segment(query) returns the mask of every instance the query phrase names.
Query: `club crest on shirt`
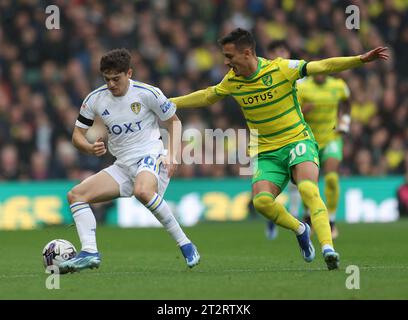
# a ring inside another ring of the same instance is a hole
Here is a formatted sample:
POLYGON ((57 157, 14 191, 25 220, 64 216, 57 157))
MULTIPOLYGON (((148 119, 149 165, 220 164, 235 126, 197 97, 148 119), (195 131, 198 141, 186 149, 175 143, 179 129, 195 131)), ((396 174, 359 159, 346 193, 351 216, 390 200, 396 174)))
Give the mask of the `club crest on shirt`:
POLYGON ((135 114, 139 114, 139 113, 141 109, 141 104, 139 102, 135 102, 131 104, 131 109, 135 114))
POLYGON ((269 74, 268 74, 262 77, 263 84, 264 83, 267 87, 268 85, 268 87, 272 85, 272 76, 269 74))

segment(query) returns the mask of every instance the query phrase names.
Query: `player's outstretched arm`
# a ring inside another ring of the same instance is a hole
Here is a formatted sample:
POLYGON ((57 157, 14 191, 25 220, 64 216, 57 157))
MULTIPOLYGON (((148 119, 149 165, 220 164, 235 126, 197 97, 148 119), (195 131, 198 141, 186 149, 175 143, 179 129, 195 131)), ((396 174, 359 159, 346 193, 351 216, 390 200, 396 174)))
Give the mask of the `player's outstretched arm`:
POLYGON ((76 148, 84 153, 99 156, 105 155, 106 151, 105 145, 102 138, 100 138, 95 142, 93 144, 89 143, 87 139, 86 138, 86 133, 88 129, 81 128, 75 125, 72 137, 72 142, 73 144, 76 148))
POLYGON ((378 47, 359 56, 343 57, 337 57, 314 61, 307 63, 306 68, 306 75, 323 74, 334 73, 361 66, 363 63, 367 63, 378 59, 387 60, 389 56, 387 52, 388 48, 386 47, 378 47))
POLYGON ((169 99, 176 105, 178 109, 182 108, 195 107, 202 107, 210 105, 222 99, 223 97, 216 94, 214 87, 208 87, 207 89, 196 91, 187 95, 182 96, 169 99))

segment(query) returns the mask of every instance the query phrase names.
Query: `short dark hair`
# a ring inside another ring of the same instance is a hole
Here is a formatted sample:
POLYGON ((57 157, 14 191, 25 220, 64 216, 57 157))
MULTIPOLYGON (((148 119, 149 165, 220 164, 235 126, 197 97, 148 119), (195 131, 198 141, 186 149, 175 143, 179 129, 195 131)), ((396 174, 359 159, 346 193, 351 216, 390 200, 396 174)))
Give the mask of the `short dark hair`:
POLYGON ((227 35, 223 37, 218 40, 219 45, 223 46, 224 45, 230 43, 234 43, 237 48, 241 50, 246 48, 250 48, 254 50, 255 52, 256 43, 254 38, 252 34, 248 31, 244 29, 240 28, 236 28, 227 35))
POLYGON ((119 73, 124 72, 126 73, 130 68, 130 64, 131 56, 129 51, 124 48, 119 49, 114 49, 110 51, 103 55, 100 61, 100 72, 110 72, 114 71, 119 73))
POLYGON ((270 51, 276 50, 278 48, 282 47, 287 50, 290 51, 290 49, 287 42, 284 40, 275 40, 277 41, 273 41, 267 46, 267 50, 270 51))

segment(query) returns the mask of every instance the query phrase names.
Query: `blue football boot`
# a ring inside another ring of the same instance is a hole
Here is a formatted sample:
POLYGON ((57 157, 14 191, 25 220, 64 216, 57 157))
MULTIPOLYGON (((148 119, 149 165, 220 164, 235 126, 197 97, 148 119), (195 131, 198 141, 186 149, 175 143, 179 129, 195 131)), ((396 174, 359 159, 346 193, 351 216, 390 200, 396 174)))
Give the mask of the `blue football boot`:
POLYGON ((85 251, 81 251, 80 253, 73 258, 66 261, 60 264, 59 269, 60 269, 60 273, 74 272, 89 268, 90 269, 98 268, 100 266, 101 260, 100 254, 98 252, 94 253, 90 253, 85 251))
POLYGON ((303 257, 306 262, 312 262, 315 257, 315 250, 311 240, 310 239, 310 235, 311 231, 309 226, 306 222, 305 224, 304 222, 305 230, 302 234, 296 236, 300 247, 301 252, 303 257))
POLYGON ((191 268, 198 264, 200 260, 200 256, 194 244, 190 243, 189 243, 180 247, 180 249, 185 259, 188 266, 189 267, 191 268))

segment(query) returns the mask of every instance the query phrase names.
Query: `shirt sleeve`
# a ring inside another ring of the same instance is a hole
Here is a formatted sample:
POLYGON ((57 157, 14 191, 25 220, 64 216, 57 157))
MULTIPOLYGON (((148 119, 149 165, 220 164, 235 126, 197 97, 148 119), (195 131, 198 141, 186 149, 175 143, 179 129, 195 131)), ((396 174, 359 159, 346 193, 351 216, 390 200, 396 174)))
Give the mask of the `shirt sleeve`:
POLYGON ((224 97, 230 95, 229 84, 228 82, 229 72, 228 72, 220 83, 213 87, 214 93, 218 96, 224 97))
POLYGON ((306 69, 305 67, 307 63, 306 61, 302 60, 281 59, 278 63, 281 72, 284 74, 285 78, 291 82, 293 82, 304 77, 305 75, 306 69))
POLYGON ((88 95, 83 102, 77 119, 75 125, 81 128, 86 129, 90 128, 93 124, 95 116, 94 105, 95 100, 93 96, 89 95, 88 95))
POLYGON ((165 96, 160 89, 156 88, 150 92, 145 93, 146 101, 146 105, 158 116, 160 120, 165 121, 171 118, 176 112, 176 105, 165 96))

